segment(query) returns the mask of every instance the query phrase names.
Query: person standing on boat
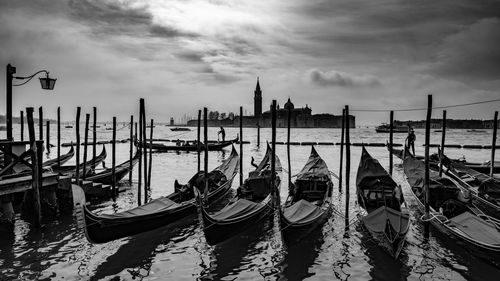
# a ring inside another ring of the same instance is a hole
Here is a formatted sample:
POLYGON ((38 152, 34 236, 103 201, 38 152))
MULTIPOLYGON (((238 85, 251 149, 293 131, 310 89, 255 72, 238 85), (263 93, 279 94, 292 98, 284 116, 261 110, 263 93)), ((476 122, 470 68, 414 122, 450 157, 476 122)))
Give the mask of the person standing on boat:
POLYGON ((220 130, 218 133, 218 137, 220 135, 222 135, 222 142, 226 141, 225 140, 225 131, 221 125, 220 130))
POLYGON ((414 156, 415 154, 415 150, 414 143, 416 139, 415 132, 414 134, 414 129, 410 127, 410 129, 408 135, 406 139, 406 143, 407 143, 408 150, 412 149, 412 152, 414 156))

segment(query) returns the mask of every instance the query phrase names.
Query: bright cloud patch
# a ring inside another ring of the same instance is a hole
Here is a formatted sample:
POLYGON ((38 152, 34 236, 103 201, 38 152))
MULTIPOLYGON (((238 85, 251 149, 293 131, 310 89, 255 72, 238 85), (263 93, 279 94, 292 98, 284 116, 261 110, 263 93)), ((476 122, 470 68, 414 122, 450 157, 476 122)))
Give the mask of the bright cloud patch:
POLYGON ((351 87, 360 87, 377 86, 381 85, 380 81, 376 77, 368 75, 364 75, 360 76, 348 73, 338 71, 334 70, 328 71, 323 71, 316 69, 312 69, 307 72, 307 77, 308 81, 314 84, 322 86, 328 86, 351 87))

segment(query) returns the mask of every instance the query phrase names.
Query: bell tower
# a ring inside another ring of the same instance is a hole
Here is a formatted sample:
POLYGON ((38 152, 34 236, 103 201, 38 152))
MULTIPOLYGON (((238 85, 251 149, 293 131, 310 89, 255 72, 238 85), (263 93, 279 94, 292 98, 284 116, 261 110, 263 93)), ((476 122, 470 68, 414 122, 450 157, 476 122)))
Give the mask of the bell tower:
POLYGON ((257 81, 256 88, 254 92, 254 117, 258 117, 260 118, 262 114, 262 92, 260 88, 259 79, 257 76, 257 81))

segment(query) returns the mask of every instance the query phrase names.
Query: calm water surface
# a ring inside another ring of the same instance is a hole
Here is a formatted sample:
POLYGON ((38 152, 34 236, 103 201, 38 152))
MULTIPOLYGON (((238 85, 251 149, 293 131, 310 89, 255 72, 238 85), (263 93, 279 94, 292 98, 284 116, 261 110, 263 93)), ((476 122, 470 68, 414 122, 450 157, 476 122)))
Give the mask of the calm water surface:
MULTIPOLYGON (((76 223, 71 214, 62 214, 57 218, 45 219, 42 229, 34 229, 30 223, 17 216, 14 233, 10 235, 2 234, 0 241, 0 280, 235 280, 333 280, 498 280, 500 269, 474 256, 450 239, 433 230, 429 240, 423 240, 423 225, 416 219, 421 215, 416 209, 416 200, 410 196, 399 158, 394 160, 394 179, 402 185, 413 214, 408 240, 399 260, 394 260, 378 247, 362 229, 356 217, 359 208, 355 204, 355 179, 361 151, 361 147, 352 147, 350 183, 350 231, 344 233, 345 194, 338 192, 338 181, 334 181, 336 186, 334 195, 337 210, 326 224, 301 243, 288 248, 282 242, 276 216, 217 246, 208 245, 197 222, 184 222, 132 237, 98 245, 90 244, 81 231, 77 230, 76 223)), ((172 192, 175 178, 184 183, 196 172, 197 158, 195 153, 153 153, 152 199, 172 192)), ((92 202, 92 209, 97 213, 113 213, 137 206, 137 174, 134 174, 134 182, 130 190, 120 195, 116 201, 92 202)), ((260 160, 265 152, 265 141, 270 139, 270 129, 261 129, 261 147, 256 147, 256 129, 244 129, 244 139, 252 142, 244 146, 244 176, 250 171, 250 156, 260 160)), ((340 129, 292 129, 292 141, 339 142, 340 129)), ((491 130, 484 133, 468 133, 464 130, 449 130, 446 143, 491 145, 491 130)), ((351 142, 386 142, 388 134, 376 134, 373 129, 352 129, 351 142)), ((339 146, 317 146, 317 151, 325 160, 331 170, 338 174, 339 166, 339 146)), ((490 158, 490 150, 447 149, 446 153, 452 157, 464 156, 470 161, 484 161, 490 158)), ((309 155, 310 146, 291 146, 292 176, 301 169, 309 155)), ((196 132, 171 132, 168 127, 156 126, 155 138, 195 139, 196 132)), ((389 156, 385 147, 368 147, 369 152, 388 168, 389 156)), ((230 154, 230 147, 222 152, 209 152, 210 170, 230 154)), ((117 144, 117 164, 128 159, 128 144, 117 144)), ((417 130, 416 152, 423 155, 423 130, 417 130)), ((277 153, 286 169, 286 147, 278 144, 277 153)), ((112 134, 100 127, 98 140, 109 140, 112 134)), ((63 141, 74 139, 73 129, 64 129, 63 141)), ((227 139, 237 136, 238 128, 226 128, 227 139)), ((286 141, 286 129, 278 129, 277 141, 286 141)), ((117 132, 117 139, 128 138, 128 127, 117 132)), ((209 128, 210 139, 216 139, 218 128, 209 128)), ((403 143, 405 134, 395 134, 395 143, 403 143)), ((431 143, 440 143, 440 133, 433 133, 431 143)), ((286 179, 280 194, 284 200, 287 193, 286 179)), ((107 146, 108 154, 107 165, 111 166, 111 147, 107 146)), ((47 157, 55 158, 56 148, 47 157)), ((236 176, 233 188, 239 183, 236 176)), ((50 134, 56 136, 55 127, 50 134)), ((62 148, 62 154, 69 149, 62 148)), ((68 164, 75 163, 73 158, 68 164)))

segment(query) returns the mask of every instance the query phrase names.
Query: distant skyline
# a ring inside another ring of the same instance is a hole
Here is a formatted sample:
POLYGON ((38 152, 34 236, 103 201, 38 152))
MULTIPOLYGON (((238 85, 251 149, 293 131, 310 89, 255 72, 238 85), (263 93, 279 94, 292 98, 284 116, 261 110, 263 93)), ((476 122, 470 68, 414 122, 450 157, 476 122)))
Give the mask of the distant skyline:
MULTIPOLYGON (((58 80, 53 92, 42 91, 37 80, 13 89, 13 115, 28 106, 44 106, 44 117, 55 118, 57 106, 61 106, 63 120, 73 120, 78 106, 82 106, 82 116, 98 106, 99 122, 117 116, 119 120, 127 120, 130 114, 138 115, 139 98, 145 98, 148 118, 167 123, 171 116, 178 120, 185 115, 196 116, 198 109, 205 107, 222 112, 238 112, 241 104, 249 113, 253 111, 253 93, 258 76, 263 93, 263 110, 267 109, 273 98, 283 105, 289 96, 297 108, 309 104, 314 113, 341 114, 341 110, 346 103, 353 109, 393 109, 426 107, 427 94, 433 94, 435 106, 451 105, 500 98, 500 2, 467 0, 431 1, 290 0, 286 1, 256 0, 251 1, 197 0, 146 1, 142 0, 1 0, 0 5, 0 59, 3 73, 0 77, 0 113, 5 115, 5 66, 9 63, 17 67, 17 75, 24 76, 45 68, 58 80)), ((449 109, 447 117, 457 119, 492 119, 495 110, 500 110, 500 102, 449 109)), ((389 120, 389 113, 352 112, 358 125, 375 125, 389 120)), ((425 111, 395 113, 395 120, 420 120, 425 118, 425 111)), ((432 118, 441 118, 442 110, 435 110, 432 118)))

